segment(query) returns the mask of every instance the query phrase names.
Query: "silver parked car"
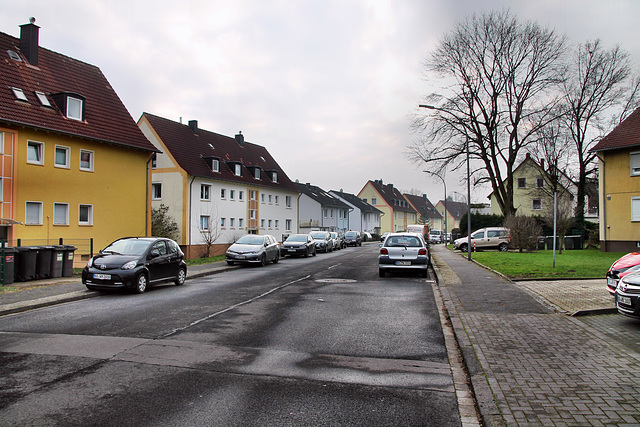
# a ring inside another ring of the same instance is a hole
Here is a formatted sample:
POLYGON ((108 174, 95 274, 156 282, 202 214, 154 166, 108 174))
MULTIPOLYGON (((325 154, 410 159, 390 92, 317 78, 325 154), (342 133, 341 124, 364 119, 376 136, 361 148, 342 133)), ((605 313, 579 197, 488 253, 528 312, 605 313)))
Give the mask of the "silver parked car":
POLYGON ((333 244, 334 250, 340 250, 342 247, 342 239, 337 232, 330 232, 331 237, 333 241, 333 244))
MULTIPOLYGON (((478 230, 471 234, 471 239, 472 251, 474 247, 478 250, 483 249, 497 249, 504 252, 508 250, 511 241, 509 228, 500 227, 486 227, 478 230)), ((454 249, 459 249, 463 252, 466 252, 468 248, 468 236, 454 240, 454 249)))
POLYGON ((332 252, 334 248, 334 243, 329 232, 325 231, 311 231, 310 236, 316 241, 316 247, 317 251, 328 252, 332 252))
POLYGON ((259 264, 263 266, 268 262, 278 263, 280 258, 280 248, 279 244, 273 236, 269 235, 262 235, 248 234, 239 239, 227 249, 226 256, 226 261, 228 265, 233 265, 236 263, 259 264))
POLYGON ((428 268, 430 261, 430 253, 427 244, 422 236, 417 233, 389 233, 380 248, 380 254, 378 258, 379 272, 379 277, 385 277, 386 272, 390 270, 414 270, 420 272, 422 277, 428 277, 428 268))

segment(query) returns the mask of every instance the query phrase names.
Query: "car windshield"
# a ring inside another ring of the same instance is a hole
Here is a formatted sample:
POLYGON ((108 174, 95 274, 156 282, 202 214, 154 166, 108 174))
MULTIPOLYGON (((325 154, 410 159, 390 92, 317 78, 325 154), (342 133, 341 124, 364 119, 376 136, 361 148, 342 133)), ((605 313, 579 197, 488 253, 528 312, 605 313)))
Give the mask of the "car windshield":
POLYGON ((148 248, 153 242, 148 240, 128 239, 120 240, 113 243, 106 248, 101 252, 105 253, 109 253, 123 255, 142 255, 148 248))
POLYGON ((356 237, 356 233, 354 232, 347 232, 346 235, 346 237, 356 237))
POLYGON ((294 235, 287 238, 286 242, 306 242, 307 238, 305 235, 294 235))
POLYGON ((246 235, 237 240, 236 243, 240 244, 253 245, 262 245, 264 242, 264 237, 255 235, 246 235))
POLYGON ((315 239, 324 239, 326 236, 326 234, 324 233, 310 233, 311 237, 315 239))
POLYGON ((392 236, 386 240, 385 246, 390 247, 421 247, 422 245, 418 237, 411 236, 392 236))

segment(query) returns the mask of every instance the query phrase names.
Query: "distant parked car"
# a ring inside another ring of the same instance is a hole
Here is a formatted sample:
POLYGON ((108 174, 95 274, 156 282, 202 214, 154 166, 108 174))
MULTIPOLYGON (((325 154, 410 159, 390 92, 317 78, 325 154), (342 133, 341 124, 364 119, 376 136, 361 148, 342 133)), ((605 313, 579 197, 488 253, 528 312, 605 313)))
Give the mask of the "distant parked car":
POLYGON ((338 250, 342 248, 342 242, 337 232, 330 232, 330 235, 333 241, 333 246, 334 250, 338 250))
POLYGON ((91 258, 82 271, 82 283, 90 290, 126 289, 138 293, 144 293, 148 285, 171 280, 177 285, 184 285, 187 273, 187 266, 184 260, 184 254, 176 242, 170 239, 149 237, 142 237, 138 238, 124 238, 116 240, 105 248, 97 255, 91 258))
POLYGON ((347 246, 361 246, 362 244, 362 239, 359 231, 347 231, 345 234, 345 242, 347 246))
POLYGON ((386 232, 381 236, 381 240, 380 238, 381 242, 385 243, 384 242, 386 238, 390 233, 391 232, 386 232))
POLYGON ((292 256, 302 256, 306 257, 316 255, 316 242, 309 234, 294 234, 289 236, 281 246, 280 251, 281 256, 289 255, 292 256))
POLYGON ((414 233, 405 233, 390 233, 380 247, 380 254, 378 258, 379 272, 379 277, 385 277, 386 272, 390 270, 414 270, 420 272, 422 277, 428 277, 428 268, 430 261, 430 253, 427 243, 421 235, 414 233))
MULTIPOLYGON (((509 229, 502 227, 486 227, 478 230, 471 234, 471 239, 472 251, 474 246, 477 250, 484 249, 497 249, 504 252, 508 250, 511 241, 509 229)), ((463 252, 467 252, 468 248, 468 236, 454 240, 454 249, 459 249, 463 252)))
POLYGON ((631 273, 640 272, 640 253, 636 252, 632 252, 625 255, 613 263, 606 275, 607 283, 607 289, 610 294, 614 295, 620 279, 631 273))
POLYGON ((442 243, 443 239, 441 230, 434 229, 430 229, 432 230, 429 230, 429 242, 435 244, 442 243))
POLYGON ((248 264, 259 264, 263 267, 268 262, 278 263, 280 258, 280 246, 276 239, 270 235, 263 235, 249 234, 240 238, 227 249, 226 254, 226 261, 228 265, 234 265, 235 263, 248 264))
POLYGON ((329 232, 325 231, 311 231, 310 236, 316 241, 316 247, 317 251, 321 251, 326 253, 333 251, 333 240, 329 232))
POLYGON ((640 272, 636 272, 625 275, 620 281, 615 291, 615 296, 616 306, 619 313, 632 318, 640 319, 640 272))

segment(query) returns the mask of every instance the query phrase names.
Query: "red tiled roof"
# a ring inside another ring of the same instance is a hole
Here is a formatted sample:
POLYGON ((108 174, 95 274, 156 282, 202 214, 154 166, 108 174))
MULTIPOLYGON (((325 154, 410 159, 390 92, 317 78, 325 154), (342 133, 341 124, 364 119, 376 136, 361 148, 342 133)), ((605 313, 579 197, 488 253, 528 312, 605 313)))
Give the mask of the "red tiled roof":
POLYGON ((377 180, 373 181, 369 180, 369 182, 384 199, 387 205, 392 207, 393 211, 399 211, 413 213, 417 213, 416 211, 409 203, 398 189, 394 187, 390 184, 384 184, 380 181, 377 180), (407 206, 403 206, 399 203, 405 203, 407 206))
POLYGON ((157 151, 142 133, 124 105, 99 68, 42 47, 38 47, 38 67, 29 64, 20 51, 20 40, 4 33, 0 33, 0 123, 23 126, 43 130, 152 151, 157 151), (58 93, 75 93, 85 98, 84 122, 67 118, 57 107, 50 95, 58 93), (46 94, 52 106, 47 107, 42 106, 36 96, 35 90, 46 94), (27 102, 17 100, 11 88, 16 87, 22 89, 28 100, 27 102), (18 61, 9 57, 8 50, 19 54, 22 61, 18 61))
POLYGON ((245 141, 242 146, 234 138, 199 129, 197 135, 193 132, 190 126, 147 113, 143 113, 143 117, 147 119, 167 149, 178 163, 189 175, 243 183, 255 186, 264 186, 286 190, 298 193, 298 189, 268 152, 265 147, 245 141), (203 157, 216 157, 220 163, 219 172, 213 172, 203 157), (242 164, 242 176, 236 176, 229 165, 235 162, 242 164), (261 179, 255 179, 248 167, 259 167, 261 171, 261 179), (266 174, 270 171, 277 171, 277 182, 273 182, 266 174))
POLYGON ((404 194, 404 196, 419 213, 425 217, 439 219, 443 218, 435 208, 431 201, 425 196, 421 196, 409 194, 404 194))
POLYGON ((636 146, 640 146, 640 108, 638 108, 628 117, 601 140, 589 151, 600 151, 627 148, 636 146))

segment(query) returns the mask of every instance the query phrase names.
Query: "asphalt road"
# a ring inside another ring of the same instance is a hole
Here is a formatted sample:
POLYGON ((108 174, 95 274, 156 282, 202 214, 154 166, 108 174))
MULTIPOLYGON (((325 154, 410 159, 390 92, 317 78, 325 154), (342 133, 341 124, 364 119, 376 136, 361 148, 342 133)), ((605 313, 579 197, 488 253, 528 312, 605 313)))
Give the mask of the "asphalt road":
POLYGON ((0 318, 0 425, 134 425, 138 426, 241 425, 394 425, 460 425, 455 393, 436 304, 429 281, 413 275, 400 274, 377 278, 377 244, 306 258, 287 258, 263 268, 248 267, 189 281, 183 286, 159 286, 141 295, 110 293, 94 298, 0 318))

